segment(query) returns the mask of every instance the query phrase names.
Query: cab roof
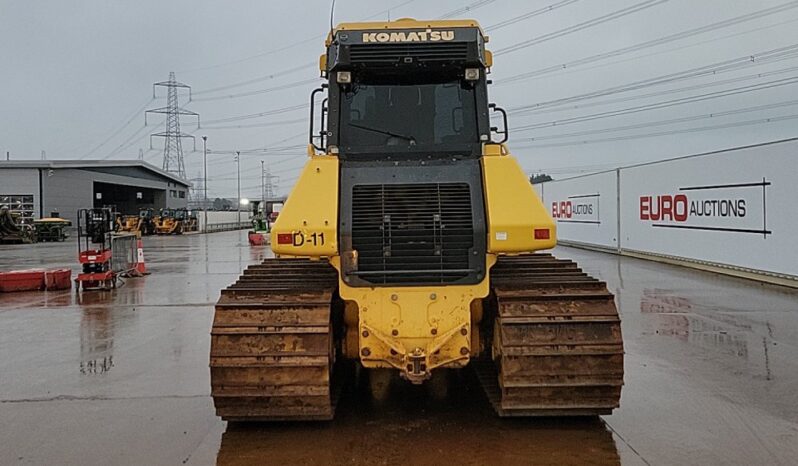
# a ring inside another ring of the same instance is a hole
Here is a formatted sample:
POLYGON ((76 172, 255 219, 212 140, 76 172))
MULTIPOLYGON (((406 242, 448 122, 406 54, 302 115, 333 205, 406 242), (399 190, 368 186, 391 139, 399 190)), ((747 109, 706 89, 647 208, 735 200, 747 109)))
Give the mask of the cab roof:
POLYGON ((332 42, 332 37, 339 31, 354 31, 383 29, 387 30, 400 29, 423 29, 430 28, 434 29, 455 28, 477 28, 487 44, 488 39, 480 25, 477 21, 472 19, 452 20, 418 20, 411 18, 402 18, 392 21, 360 22, 350 22, 340 23, 329 33, 325 42, 325 46, 329 47, 332 42))

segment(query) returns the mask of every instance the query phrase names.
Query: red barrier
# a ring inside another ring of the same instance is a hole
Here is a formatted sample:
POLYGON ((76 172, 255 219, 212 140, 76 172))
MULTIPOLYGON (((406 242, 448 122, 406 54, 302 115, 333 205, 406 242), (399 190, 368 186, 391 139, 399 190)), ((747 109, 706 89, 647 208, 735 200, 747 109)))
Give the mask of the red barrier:
POLYGON ((47 270, 44 275, 45 289, 49 291, 54 290, 60 290, 71 289, 72 280, 71 279, 71 269, 55 269, 53 270, 47 270))
POLYGON ((43 290, 45 286, 45 270, 33 269, 30 270, 25 270, 4 272, 0 272, 0 292, 27 291, 43 290))

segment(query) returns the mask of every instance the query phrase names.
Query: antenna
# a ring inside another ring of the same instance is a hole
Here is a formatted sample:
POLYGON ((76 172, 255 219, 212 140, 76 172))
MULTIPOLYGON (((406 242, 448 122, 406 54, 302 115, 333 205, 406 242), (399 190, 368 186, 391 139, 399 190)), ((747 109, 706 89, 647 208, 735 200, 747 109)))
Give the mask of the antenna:
POLYGON ((334 15, 336 0, 332 0, 330 14, 330 32, 331 36, 332 36, 334 28, 334 15))

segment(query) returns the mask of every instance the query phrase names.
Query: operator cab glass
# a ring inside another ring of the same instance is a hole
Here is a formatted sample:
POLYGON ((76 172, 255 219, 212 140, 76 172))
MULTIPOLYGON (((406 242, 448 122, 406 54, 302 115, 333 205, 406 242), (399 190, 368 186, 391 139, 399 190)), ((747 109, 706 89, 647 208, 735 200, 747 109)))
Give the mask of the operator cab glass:
POLYGON ((448 151, 469 151, 469 145, 480 143, 477 125, 474 83, 459 79, 443 80, 428 79, 421 82, 403 82, 399 79, 389 77, 371 79, 364 82, 357 82, 341 93, 340 145, 343 152, 353 154, 382 151, 397 152, 435 151, 441 149, 448 151))

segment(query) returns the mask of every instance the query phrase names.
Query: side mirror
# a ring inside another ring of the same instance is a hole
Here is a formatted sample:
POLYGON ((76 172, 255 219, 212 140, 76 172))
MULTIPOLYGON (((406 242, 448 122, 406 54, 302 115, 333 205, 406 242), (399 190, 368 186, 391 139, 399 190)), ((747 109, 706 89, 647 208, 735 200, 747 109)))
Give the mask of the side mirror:
MULTIPOLYGON (((330 86, 323 83, 321 87, 313 90, 310 97, 310 119, 309 142, 317 151, 325 151, 323 136, 320 136, 319 146, 316 144, 315 139, 314 130, 315 100, 316 94, 323 92, 330 86)), ((324 110, 325 104, 323 101, 322 106, 322 120, 324 120, 324 110)), ((324 128, 322 123, 321 131, 323 132, 324 128)))
POLYGON ((508 140, 509 132, 507 115, 506 111, 502 108, 498 106, 494 103, 489 104, 489 109, 494 112, 498 112, 501 113, 503 121, 503 129, 500 131, 498 127, 490 127, 491 133, 495 133, 499 135, 502 135, 502 139, 498 141, 491 140, 491 142, 500 144, 504 143, 508 140))

